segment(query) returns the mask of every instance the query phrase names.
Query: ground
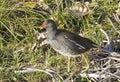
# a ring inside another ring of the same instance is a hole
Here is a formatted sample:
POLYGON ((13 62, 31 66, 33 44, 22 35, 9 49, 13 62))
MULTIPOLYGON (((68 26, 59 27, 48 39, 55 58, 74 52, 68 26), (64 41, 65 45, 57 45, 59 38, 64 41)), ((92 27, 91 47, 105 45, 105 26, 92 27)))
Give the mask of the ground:
POLYGON ((81 8, 81 12, 70 10, 74 4, 75 0, 39 0, 35 2, 34 0, 20 0, 22 1, 16 0, 0 0, 0 82, 57 82, 55 81, 61 82, 65 81, 68 82, 72 82, 72 80, 75 82, 92 82, 90 81, 96 82, 101 81, 108 82, 106 81, 113 82, 120 82, 120 53, 119 55, 120 49, 120 18, 119 20, 120 14, 120 4, 119 0, 92 0, 86 7, 85 0, 81 0, 83 11, 81 8), (90 39, 99 45, 106 48, 111 53, 106 53, 98 49, 94 49, 89 52, 81 54, 83 57, 71 58, 70 65, 70 71, 68 71, 68 58, 59 54, 52 49, 48 44, 41 46, 40 45, 44 38, 37 38, 37 34, 45 32, 39 28, 42 22, 47 19, 54 19, 60 29, 65 29, 90 39), (76 16, 75 12, 80 14, 80 16, 76 16), (87 7, 87 11, 83 10, 87 7), (85 59, 87 62, 86 64, 85 59))

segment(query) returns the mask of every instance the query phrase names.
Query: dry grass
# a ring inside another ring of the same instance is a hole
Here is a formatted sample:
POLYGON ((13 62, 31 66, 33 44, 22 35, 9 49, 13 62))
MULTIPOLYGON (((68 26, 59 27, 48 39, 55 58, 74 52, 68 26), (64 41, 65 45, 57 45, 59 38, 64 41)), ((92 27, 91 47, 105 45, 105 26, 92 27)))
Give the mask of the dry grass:
POLYGON ((106 81, 113 82, 119 82, 120 80, 120 54, 116 52, 120 52, 120 21, 118 12, 120 7, 117 0, 100 0, 92 1, 89 6, 92 12, 93 13, 88 13, 87 15, 77 18, 68 10, 71 6, 74 0, 46 0, 42 3, 40 2, 35 6, 34 2, 27 3, 23 2, 22 3, 17 0, 0 0, 0 81, 3 82, 92 82, 90 81, 97 82, 108 82, 106 81), (97 43, 103 47, 107 47, 105 49, 112 52, 106 54, 106 53, 96 50, 86 53, 83 55, 88 55, 89 63, 89 69, 85 71, 86 67, 88 67, 84 61, 85 61, 82 57, 76 58, 71 58, 70 67, 70 72, 67 71, 67 64, 68 62, 67 57, 65 57, 59 54, 52 49, 51 49, 49 45, 44 45, 40 43, 45 40, 44 39, 44 33, 41 37, 41 33, 44 31, 39 28, 39 25, 46 19, 50 19, 48 18, 54 19, 58 25, 60 29, 66 29, 70 31, 74 32, 83 36, 89 38, 97 43))

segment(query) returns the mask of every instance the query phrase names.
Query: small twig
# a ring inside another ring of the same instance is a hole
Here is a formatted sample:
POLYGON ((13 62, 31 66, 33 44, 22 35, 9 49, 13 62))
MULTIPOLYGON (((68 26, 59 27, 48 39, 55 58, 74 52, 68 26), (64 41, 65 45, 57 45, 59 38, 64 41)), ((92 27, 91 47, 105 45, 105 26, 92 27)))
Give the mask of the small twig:
POLYGON ((20 48, 16 50, 13 52, 14 54, 22 51, 26 48, 24 47, 20 47, 20 48))
POLYGON ((120 32, 114 25, 109 17, 108 16, 108 20, 113 28, 114 28, 117 33, 120 34, 120 32))
POLYGON ((10 70, 14 69, 12 68, 14 67, 8 67, 10 68, 4 67, 0 67, 0 70, 7 70, 5 69, 10 70))
POLYGON ((105 62, 106 63, 102 65, 104 66, 108 65, 111 61, 111 59, 109 59, 109 60, 105 62))
POLYGON ((37 43, 34 43, 31 49, 34 50, 35 50, 35 49, 37 45, 37 43))
POLYGON ((49 44, 47 39, 46 39, 40 43, 40 46, 42 46, 46 44, 49 44))
POLYGON ((56 78, 53 76, 55 75, 53 75, 47 70, 41 70, 34 68, 23 68, 23 70, 15 71, 13 72, 18 73, 24 73, 37 72, 41 72, 45 73, 49 75, 53 78, 53 82, 56 82, 56 78))
POLYGON ((113 13, 113 15, 116 21, 120 24, 120 20, 118 16, 118 15, 113 13))
POLYGON ((49 44, 47 38, 46 40, 47 36, 46 32, 41 33, 37 32, 36 33, 36 37, 39 42, 40 39, 44 39, 40 44, 40 46, 42 46, 46 44, 49 44))
POLYGON ((110 73, 108 74, 112 77, 115 77, 119 79, 120 79, 120 75, 119 77, 118 75, 114 73, 115 74, 110 73))
POLYGON ((37 31, 35 33, 36 38, 38 41, 34 43, 31 49, 31 50, 35 50, 35 48, 36 48, 39 43, 41 47, 42 46, 46 44, 48 43, 46 42, 48 42, 46 38, 47 36, 46 32, 40 33, 37 31), (38 42, 39 40, 41 43, 38 42), (40 41, 40 40, 41 40, 42 41, 40 41))
POLYGON ((71 73, 71 74, 68 78, 63 81, 65 82, 69 82, 70 78, 76 73, 71 73))
POLYGON ((115 66, 111 68, 120 68, 120 63, 115 64, 112 66, 115 66))
POLYGON ((116 60, 120 62, 120 58, 110 57, 109 58, 109 59, 116 60))
POLYGON ((52 77, 54 76, 52 75, 47 71, 45 70, 41 70, 34 68, 28 68, 24 67, 23 70, 15 71, 13 72, 18 73, 24 73, 37 72, 43 72, 48 74, 52 77))
POLYGON ((49 69, 46 69, 47 71, 55 74, 58 75, 59 79, 60 78, 63 82, 64 80, 61 75, 54 71, 49 69))
POLYGON ((52 78, 54 78, 55 81, 56 82, 56 77, 55 78, 53 74, 59 75, 58 76, 63 81, 65 80, 62 78, 62 76, 61 76, 57 73, 55 71, 49 69, 46 69, 46 70, 40 70, 35 68, 23 68, 23 70, 19 70, 19 71, 14 71, 15 73, 30 73, 30 72, 43 72, 51 76, 52 78), (52 74, 52 73, 54 73, 52 74))
POLYGON ((120 57, 120 54, 116 52, 112 52, 110 55, 113 57, 120 57))
POLYGON ((105 35, 107 40, 107 44, 110 44, 110 40, 106 32, 101 28, 100 31, 105 35))
MULTIPOLYGON (((16 71, 15 69, 14 73, 25 73, 38 72, 42 72, 47 74, 52 77, 54 81, 52 82, 57 82, 57 80, 55 76, 53 75, 56 74, 63 82, 64 80, 61 75, 60 75, 56 72, 50 69, 41 70, 36 68, 32 68, 35 67, 34 65, 33 67, 29 68, 31 67, 26 68, 28 67, 25 67, 21 70, 16 71)), ((12 70, 14 68, 12 67, 8 68, 6 67, 0 67, 0 70, 12 70)))
POLYGON ((100 73, 100 75, 110 68, 112 66, 110 65, 109 65, 103 69, 102 70, 100 73))
POLYGON ((46 38, 47 37, 46 32, 41 33, 37 32, 35 33, 37 40, 38 40, 42 38, 46 38))
MULTIPOLYGON (((96 79, 101 77, 102 78, 106 78, 106 74, 102 74, 100 75, 96 73, 87 74, 83 73, 82 73, 77 74, 80 76, 85 76, 91 78, 95 78, 96 79)), ((108 74, 108 76, 109 76, 109 75, 108 74)))
POLYGON ((107 76, 104 78, 98 81, 101 82, 105 82, 109 79, 110 79, 111 76, 109 74, 109 77, 107 73, 107 76))
POLYGON ((107 41, 107 43, 106 47, 103 48, 104 51, 110 53, 112 53, 114 50, 114 43, 112 42, 110 42, 110 40, 106 32, 102 29, 100 29, 101 33, 102 31, 103 33, 106 37, 107 41))

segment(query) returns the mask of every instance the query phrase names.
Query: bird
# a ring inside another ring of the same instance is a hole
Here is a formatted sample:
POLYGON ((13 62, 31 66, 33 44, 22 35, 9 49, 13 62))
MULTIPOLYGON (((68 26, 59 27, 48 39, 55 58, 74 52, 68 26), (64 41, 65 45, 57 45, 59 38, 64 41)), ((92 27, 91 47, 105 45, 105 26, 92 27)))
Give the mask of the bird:
MULTIPOLYGON (((69 31, 62 29, 58 29, 57 24, 55 23, 56 22, 50 19, 49 19, 42 23, 41 27, 40 25, 41 29, 46 29, 47 32, 46 32, 48 44, 50 44, 51 47, 57 52, 64 56, 67 56, 68 58, 68 73, 70 70, 70 57, 75 57, 73 58, 80 56, 81 56, 81 54, 86 52, 90 50, 92 48, 96 48, 98 45, 89 39, 78 35, 69 31)), ((86 69, 83 71, 85 71, 89 68, 89 64, 88 62, 89 60, 83 56, 85 61, 87 65, 86 69)))
POLYGON ((46 29, 47 37, 48 42, 53 49, 62 55, 71 57, 75 57, 80 56, 80 54, 88 51, 92 48, 96 48, 98 45, 91 40, 87 38, 83 37, 71 32, 66 30, 60 29, 57 28, 57 24, 55 23, 56 22, 50 19, 49 19, 42 23, 41 27, 40 25, 41 29, 46 29))

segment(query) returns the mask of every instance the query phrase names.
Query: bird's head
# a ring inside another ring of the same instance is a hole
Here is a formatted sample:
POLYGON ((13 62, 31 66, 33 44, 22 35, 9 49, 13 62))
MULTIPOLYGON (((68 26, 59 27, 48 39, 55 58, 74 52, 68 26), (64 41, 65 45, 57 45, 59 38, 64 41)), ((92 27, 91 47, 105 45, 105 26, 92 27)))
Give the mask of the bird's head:
POLYGON ((52 30, 56 30, 57 29, 57 25, 56 24, 53 20, 49 19, 50 20, 46 20, 45 23, 44 21, 40 27, 41 29, 52 30))

